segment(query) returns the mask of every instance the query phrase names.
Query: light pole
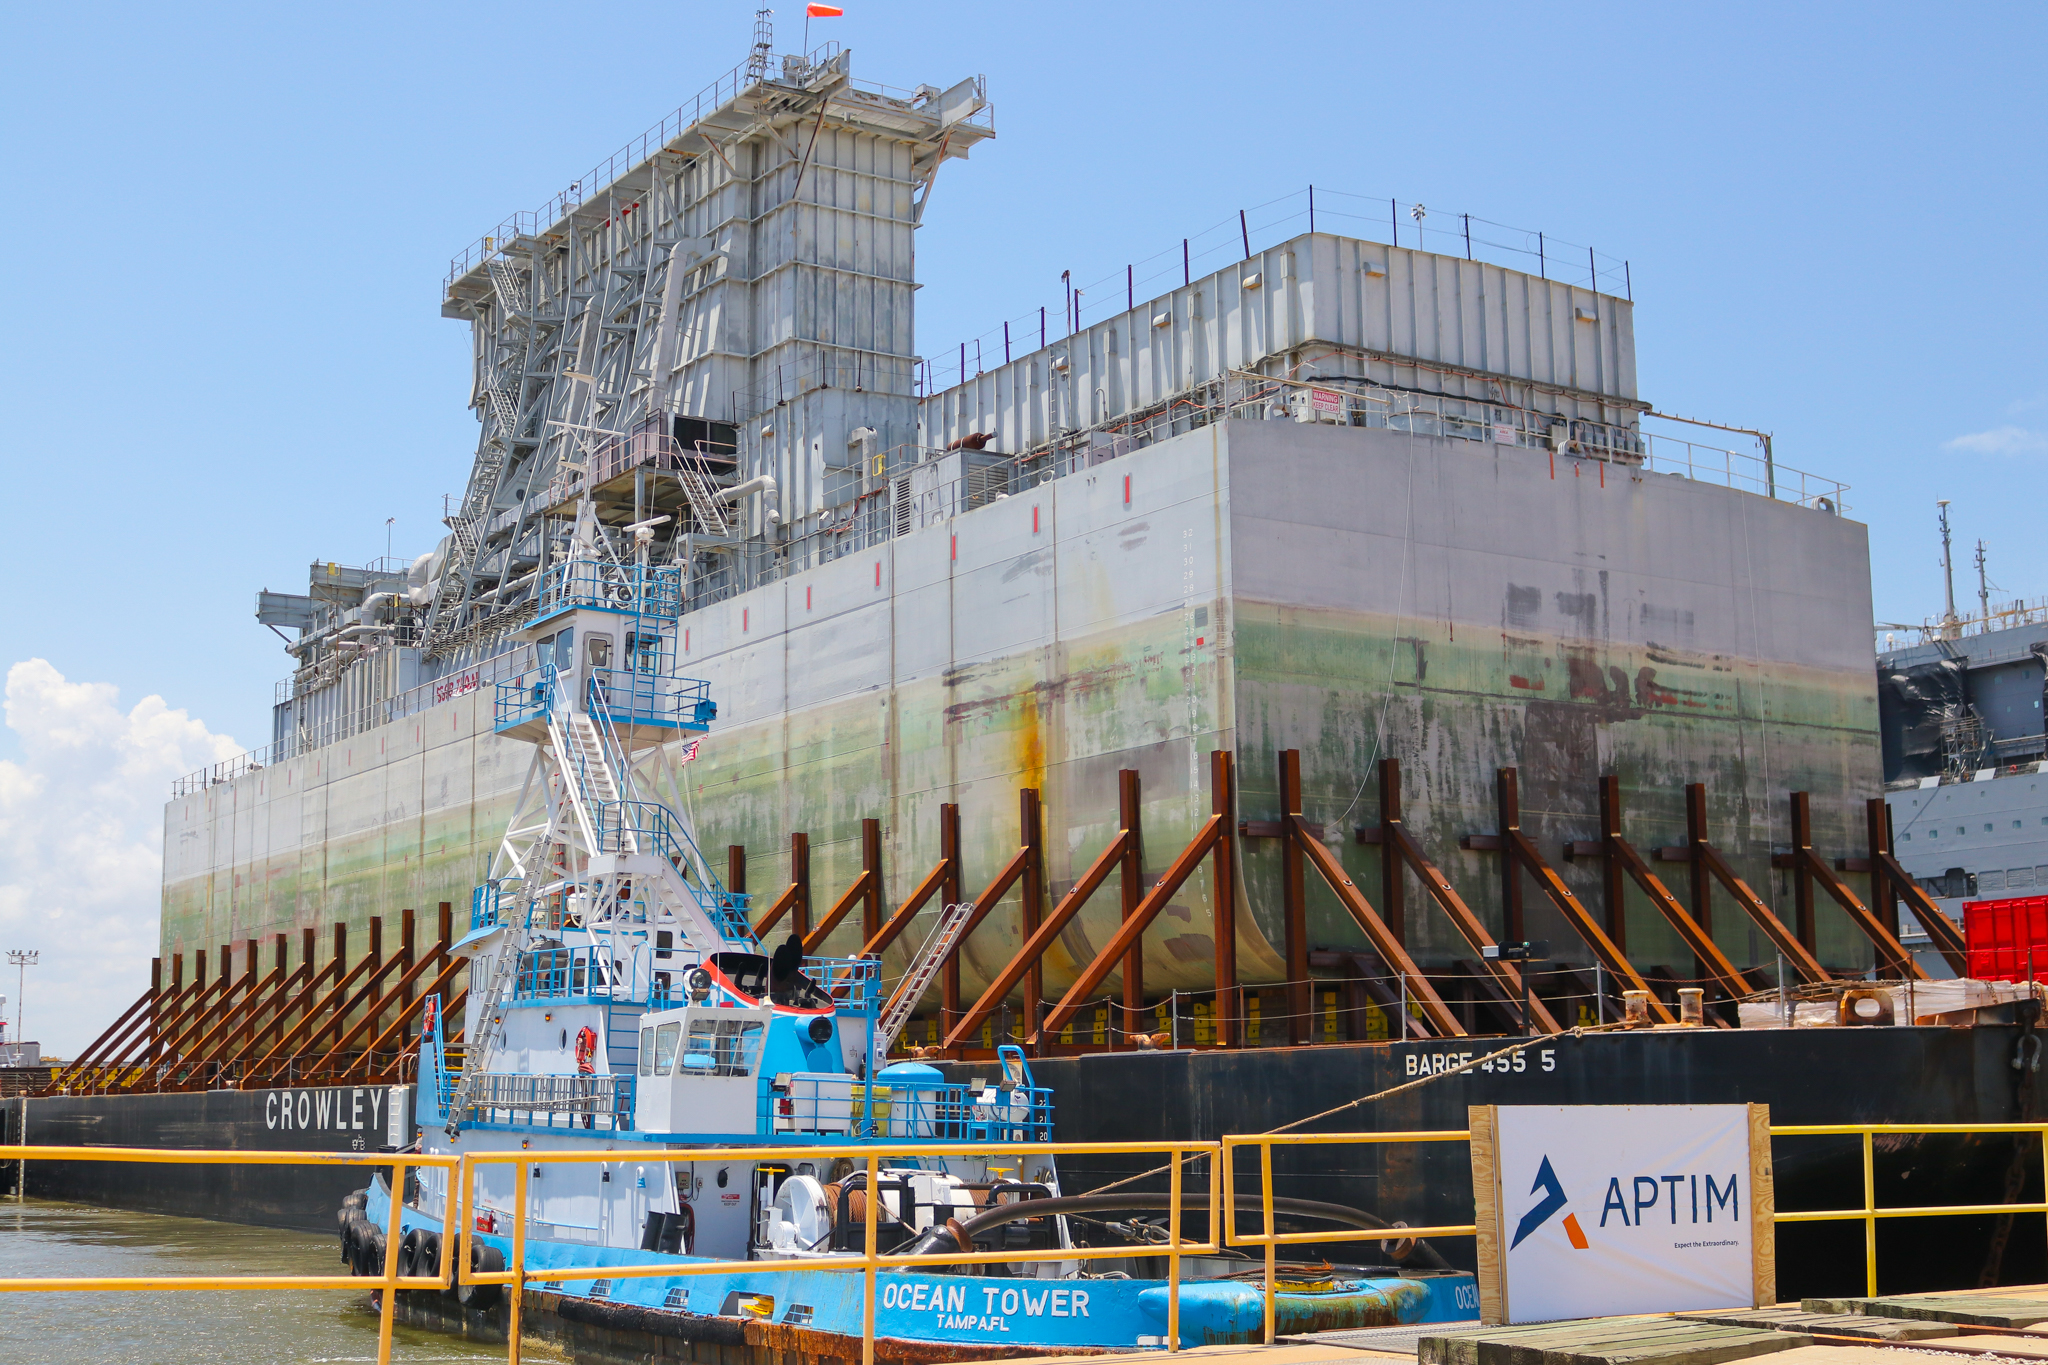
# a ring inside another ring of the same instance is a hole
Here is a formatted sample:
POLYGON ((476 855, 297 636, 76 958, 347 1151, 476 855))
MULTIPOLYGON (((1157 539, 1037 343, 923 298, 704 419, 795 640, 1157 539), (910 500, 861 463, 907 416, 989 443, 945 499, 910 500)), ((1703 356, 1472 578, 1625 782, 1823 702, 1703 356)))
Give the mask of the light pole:
POLYGON ((39 964, 39 950, 8 950, 7 959, 10 965, 15 965, 18 970, 16 1040, 18 1044, 24 1038, 22 1018, 24 1006, 23 992, 25 988, 25 970, 27 966, 39 964))

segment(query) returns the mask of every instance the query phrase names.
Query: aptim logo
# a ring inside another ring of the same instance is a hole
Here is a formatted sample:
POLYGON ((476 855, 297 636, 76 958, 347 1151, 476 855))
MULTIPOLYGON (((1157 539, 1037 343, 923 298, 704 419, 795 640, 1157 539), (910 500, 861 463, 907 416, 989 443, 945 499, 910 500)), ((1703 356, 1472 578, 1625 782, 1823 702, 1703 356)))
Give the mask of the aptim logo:
MULTIPOLYGON (((1510 1246, 1511 1251, 1569 1202, 1547 1155, 1542 1160, 1530 1194, 1542 1192, 1543 1197, 1522 1216, 1510 1246)), ((1571 1244, 1575 1249, 1589 1249, 1589 1243, 1574 1214, 1566 1213, 1562 1225, 1571 1244)))

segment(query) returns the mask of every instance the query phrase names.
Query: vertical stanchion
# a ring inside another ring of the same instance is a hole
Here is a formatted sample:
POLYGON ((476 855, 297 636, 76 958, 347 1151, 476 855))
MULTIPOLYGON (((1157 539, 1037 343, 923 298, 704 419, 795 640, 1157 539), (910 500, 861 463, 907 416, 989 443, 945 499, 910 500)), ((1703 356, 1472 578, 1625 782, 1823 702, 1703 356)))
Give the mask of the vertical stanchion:
POLYGON ((1877 1283, 1876 1221, 1874 1198, 1874 1152, 1872 1131, 1867 1129, 1861 1134, 1863 1170, 1864 1216, 1866 1239, 1866 1293, 1873 1298, 1878 1294, 1877 1283))
POLYGON ((525 1238, 528 1209, 530 1167, 522 1157, 515 1166, 515 1202, 511 1264, 512 1279, 507 1288, 510 1296, 508 1328, 508 1365, 520 1365, 521 1316, 523 1293, 525 1238))
POLYGON ((1260 1158, 1262 1226, 1265 1239, 1264 1256, 1264 1342, 1270 1346, 1275 1341, 1276 1313, 1276 1256, 1272 1164, 1272 1144, 1268 1141, 1260 1144, 1260 1158))
POLYGON ((383 1284, 380 1294, 379 1328, 377 1365, 390 1365, 400 1244, 402 1240, 401 1217, 404 1192, 404 1162, 402 1157, 396 1157, 390 1169, 390 1195, 385 1254, 381 1272, 383 1284))
MULTIPOLYGON (((863 1365, 874 1365, 877 1280, 877 1236, 880 1216, 879 1157, 871 1152, 867 1158, 866 1172, 864 1246, 863 1365)), ((1022 1162, 1020 1158, 1018 1174, 1022 1175, 1022 1162)))
MULTIPOLYGON (((1180 1348, 1179 1320, 1180 1314, 1179 1292, 1180 1288, 1181 1200, 1183 1181, 1181 1158, 1182 1149, 1176 1146, 1170 1152, 1169 1229, 1169 1297, 1168 1301, 1167 1350, 1177 1352, 1180 1348)), ((863 1365, 873 1365, 870 1360, 863 1365)))

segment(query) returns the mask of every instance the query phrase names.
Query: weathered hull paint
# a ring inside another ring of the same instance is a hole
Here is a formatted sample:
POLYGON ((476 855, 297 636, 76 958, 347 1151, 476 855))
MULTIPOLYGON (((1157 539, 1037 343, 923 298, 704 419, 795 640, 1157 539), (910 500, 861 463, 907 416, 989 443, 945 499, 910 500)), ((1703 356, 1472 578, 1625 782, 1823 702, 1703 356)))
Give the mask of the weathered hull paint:
MULTIPOLYGON (((1374 760, 1402 759, 1409 826, 1482 919, 1500 924, 1494 859, 1458 850, 1458 835, 1492 830, 1495 767, 1519 767, 1525 824, 1582 896, 1596 897, 1595 871, 1556 858, 1563 839, 1593 837, 1598 777, 1621 776, 1630 838, 1645 849, 1680 838, 1684 783, 1705 783, 1713 840, 1766 899, 1789 903, 1789 876, 1768 866, 1787 833, 1786 792, 1810 790, 1817 845, 1828 855, 1860 851, 1863 800, 1879 791, 1877 711, 1869 651, 1867 533, 1845 518, 1702 483, 1511 448, 1383 431, 1236 420, 1184 435, 688 615, 685 660, 720 700, 721 720, 673 791, 715 864, 725 844, 746 844, 756 894, 788 884, 787 834, 809 833, 814 904, 825 905, 859 872, 861 818, 882 820, 887 896, 901 899, 938 858, 938 804, 960 803, 969 894, 1015 850, 1018 787, 1042 791, 1051 895, 1061 894, 1115 831, 1117 769, 1142 773, 1146 872, 1160 872, 1208 814, 1206 750, 1236 751, 1242 819, 1275 815, 1275 751, 1302 750, 1305 805, 1363 888, 1377 886, 1378 852, 1347 837, 1377 819, 1374 760)), ((169 804, 163 934, 166 952, 467 898, 500 834, 527 752, 490 734, 488 690, 169 804)), ((1149 991, 1209 986, 1213 887, 1208 872, 1192 878, 1145 940, 1149 991)), ((1276 851, 1269 842, 1242 842, 1239 968, 1250 983, 1282 979, 1276 851)), ((1046 987, 1057 991, 1112 933, 1119 912, 1108 894, 1083 911, 1047 956, 1046 987)), ((1020 941, 1015 890, 963 951, 969 988, 988 980, 1020 941)), ((1674 937, 1632 891, 1628 945, 1639 966, 1691 971, 1674 937)), ((1741 967, 1771 962, 1769 944, 1719 895, 1712 930, 1741 967)), ((1870 962, 1869 946, 1825 903, 1817 914, 1822 962, 1851 970, 1870 962)), ((1431 968, 1467 951, 1412 889, 1410 941, 1431 968)), ((1319 947, 1360 945, 1360 931, 1311 879, 1310 940, 1319 947)), ((1550 938, 1564 960, 1590 960, 1532 888, 1527 933, 1550 938)), ((851 952, 860 929, 854 916, 831 946, 851 952)))

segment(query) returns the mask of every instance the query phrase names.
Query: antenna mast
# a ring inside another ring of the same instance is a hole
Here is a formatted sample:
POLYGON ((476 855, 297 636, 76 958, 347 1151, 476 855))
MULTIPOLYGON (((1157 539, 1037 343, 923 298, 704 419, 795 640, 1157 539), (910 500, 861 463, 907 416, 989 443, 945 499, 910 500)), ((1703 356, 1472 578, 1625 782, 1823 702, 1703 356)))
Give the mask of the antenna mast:
POLYGON ((1979 583, 1980 619, 1980 631, 1989 631, 1989 604, 1988 581, 1986 573, 1986 544, 1981 539, 1976 542, 1975 561, 1979 583))
POLYGON ((1942 639, 1954 639, 1959 631, 1955 608, 1951 543, 1951 533, 1948 516, 1949 500, 1943 499, 1937 501, 1942 547, 1942 562, 1944 573, 1945 599, 1945 611, 1942 620, 1942 639))

